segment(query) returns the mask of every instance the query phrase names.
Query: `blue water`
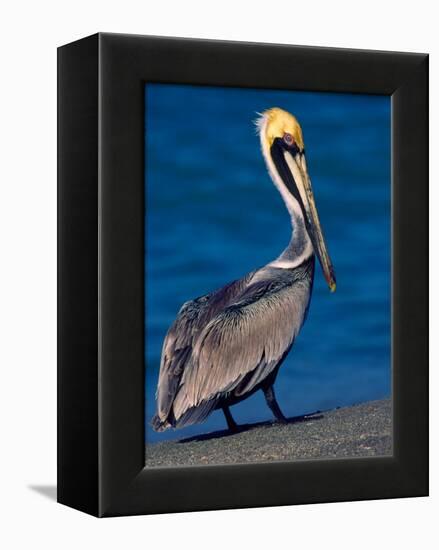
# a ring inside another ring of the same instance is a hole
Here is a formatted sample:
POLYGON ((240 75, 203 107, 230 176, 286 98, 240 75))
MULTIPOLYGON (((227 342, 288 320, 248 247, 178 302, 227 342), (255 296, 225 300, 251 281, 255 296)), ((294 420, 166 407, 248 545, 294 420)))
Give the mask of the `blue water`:
MULTIPOLYGON (((276 105, 295 114, 303 128, 308 167, 325 236, 337 276, 337 292, 330 294, 318 265, 308 319, 279 373, 275 387, 280 404, 287 417, 389 396, 391 392, 390 329, 390 103, 389 97, 361 95, 147 84, 145 88, 146 111, 146 257, 146 435, 148 442, 179 438, 226 427, 222 412, 216 411, 201 425, 157 434, 148 426, 155 409, 154 395, 157 382, 162 342, 182 303, 219 287, 274 259, 289 242, 290 221, 285 207, 265 169, 253 123, 257 113, 276 105)), ((254 422, 271 418, 271 414, 259 392, 231 409, 238 423, 254 422)))

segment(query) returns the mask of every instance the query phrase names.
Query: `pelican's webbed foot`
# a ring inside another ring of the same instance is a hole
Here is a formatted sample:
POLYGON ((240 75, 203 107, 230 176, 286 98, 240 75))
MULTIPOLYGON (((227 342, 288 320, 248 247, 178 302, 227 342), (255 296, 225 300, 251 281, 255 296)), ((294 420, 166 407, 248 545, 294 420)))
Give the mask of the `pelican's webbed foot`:
POLYGON ((264 388, 263 389, 264 394, 267 404, 271 410, 276 419, 280 423, 287 423, 288 421, 282 412, 278 403, 275 396, 274 389, 272 385, 264 388))

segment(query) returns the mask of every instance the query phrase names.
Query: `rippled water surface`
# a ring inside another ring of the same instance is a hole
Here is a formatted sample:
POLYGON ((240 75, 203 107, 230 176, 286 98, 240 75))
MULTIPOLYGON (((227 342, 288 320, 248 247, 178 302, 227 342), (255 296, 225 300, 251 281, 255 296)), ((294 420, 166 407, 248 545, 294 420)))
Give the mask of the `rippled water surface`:
MULTIPOLYGON (((161 434, 154 433, 149 425, 155 406, 154 398, 163 339, 182 303, 219 287, 274 259, 289 242, 290 222, 284 205, 265 169, 253 123, 257 113, 275 105, 295 114, 303 128, 308 167, 325 236, 337 276, 337 292, 330 294, 318 265, 308 319, 279 373, 275 387, 280 405, 288 416, 390 396, 391 389, 390 344, 390 101, 388 97, 360 95, 146 84, 145 94, 146 276, 146 437, 150 442, 183 437, 226 427, 221 411, 214 412, 204 424, 161 434)), ((262 393, 258 393, 231 409, 237 422, 253 422, 270 418, 262 393)))

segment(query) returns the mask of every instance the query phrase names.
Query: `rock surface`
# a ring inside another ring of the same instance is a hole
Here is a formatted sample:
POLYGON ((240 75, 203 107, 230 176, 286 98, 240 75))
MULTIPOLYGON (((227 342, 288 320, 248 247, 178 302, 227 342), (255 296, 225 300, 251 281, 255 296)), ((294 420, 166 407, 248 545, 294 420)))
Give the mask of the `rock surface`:
POLYGON ((324 412, 317 412, 311 415, 289 419, 288 424, 265 423, 242 426, 240 432, 231 434, 227 431, 213 432, 178 441, 150 444, 146 446, 146 466, 159 467, 218 464, 228 464, 326 458, 381 456, 392 454, 392 416, 391 401, 387 399, 324 412))

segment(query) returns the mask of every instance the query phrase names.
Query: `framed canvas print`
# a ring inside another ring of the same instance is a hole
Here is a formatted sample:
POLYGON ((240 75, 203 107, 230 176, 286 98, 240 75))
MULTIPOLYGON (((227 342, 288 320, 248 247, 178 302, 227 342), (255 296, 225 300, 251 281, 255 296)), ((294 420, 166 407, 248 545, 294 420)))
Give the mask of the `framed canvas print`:
POLYGON ((58 290, 58 501, 97 516, 108 516, 428 495, 428 59, 427 55, 118 35, 100 33, 58 49, 58 290))

